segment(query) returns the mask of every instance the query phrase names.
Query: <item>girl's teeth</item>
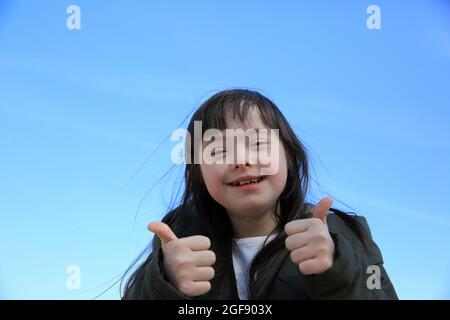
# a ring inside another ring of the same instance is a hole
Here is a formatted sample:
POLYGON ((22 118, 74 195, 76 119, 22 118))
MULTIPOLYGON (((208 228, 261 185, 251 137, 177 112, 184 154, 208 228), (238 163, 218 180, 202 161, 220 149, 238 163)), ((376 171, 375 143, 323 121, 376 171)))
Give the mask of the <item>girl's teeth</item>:
POLYGON ((263 179, 256 178, 258 179, 249 180, 245 181, 241 181, 234 183, 233 182, 233 186, 241 186, 246 184, 250 184, 250 183, 254 184, 258 183, 258 182, 263 179))

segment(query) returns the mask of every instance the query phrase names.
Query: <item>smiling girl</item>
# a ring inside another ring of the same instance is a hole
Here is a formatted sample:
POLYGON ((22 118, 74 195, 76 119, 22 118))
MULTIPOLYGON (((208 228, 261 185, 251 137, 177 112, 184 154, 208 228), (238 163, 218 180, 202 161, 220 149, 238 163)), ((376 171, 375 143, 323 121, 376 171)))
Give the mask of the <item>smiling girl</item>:
POLYGON ((129 278, 124 291, 123 299, 381 299, 396 299, 397 295, 384 268, 381 252, 372 239, 366 220, 362 217, 347 214, 331 207, 332 199, 324 198, 315 206, 305 202, 309 183, 308 159, 305 149, 276 105, 258 92, 240 89, 218 92, 201 105, 191 118, 187 132, 193 137, 195 121, 201 121, 203 134, 209 129, 216 129, 224 133, 230 130, 277 130, 278 135, 257 135, 255 139, 241 139, 217 148, 208 147, 208 141, 202 141, 201 149, 187 144, 187 157, 194 160, 198 148, 213 160, 201 163, 185 163, 185 188, 182 200, 178 207, 166 214, 162 221, 150 223, 148 228, 157 235, 153 238, 153 249, 144 262, 129 278), (267 175, 267 167, 278 168, 267 175))

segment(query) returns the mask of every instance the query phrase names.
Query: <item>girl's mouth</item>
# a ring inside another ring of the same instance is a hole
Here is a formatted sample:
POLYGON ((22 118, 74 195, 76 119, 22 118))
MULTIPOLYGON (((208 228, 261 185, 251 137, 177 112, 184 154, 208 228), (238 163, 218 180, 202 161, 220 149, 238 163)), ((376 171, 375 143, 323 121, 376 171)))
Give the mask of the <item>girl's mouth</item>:
POLYGON ((254 189, 258 186, 261 181, 265 179, 265 177, 264 176, 260 176, 252 179, 247 180, 243 180, 236 182, 235 182, 228 184, 229 186, 236 187, 242 189, 254 189))

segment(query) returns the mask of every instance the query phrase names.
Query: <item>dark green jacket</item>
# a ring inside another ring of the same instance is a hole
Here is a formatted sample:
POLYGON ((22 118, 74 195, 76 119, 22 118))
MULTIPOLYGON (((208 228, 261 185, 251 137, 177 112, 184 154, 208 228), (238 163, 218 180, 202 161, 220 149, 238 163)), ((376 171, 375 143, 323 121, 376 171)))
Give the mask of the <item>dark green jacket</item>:
MULTIPOLYGON (((357 236, 340 217, 334 214, 329 214, 327 220, 330 233, 335 244, 335 259, 332 267, 324 273, 315 275, 302 275, 297 265, 292 262, 289 256, 287 257, 279 270, 269 294, 268 299, 398 299, 394 288, 383 266, 383 260, 380 250, 372 239, 368 225, 365 218, 361 216, 355 216, 365 229, 368 239, 368 246, 366 250, 357 236), (381 288, 368 288, 367 282, 372 283, 373 271, 367 270, 370 265, 376 265, 381 272, 381 288)), ((132 284, 125 294, 124 299, 191 299, 181 293, 166 280, 163 268, 163 256, 159 241, 154 241, 154 250, 144 265, 142 271, 132 284)), ((184 231, 183 237, 193 235, 202 234, 194 222, 189 229, 184 231)), ((228 298, 232 299, 238 299, 236 283, 229 283, 234 289, 234 295, 228 298)), ((196 299, 212 299, 208 293, 196 299)), ((213 287, 216 280, 215 278, 211 281, 213 287)))

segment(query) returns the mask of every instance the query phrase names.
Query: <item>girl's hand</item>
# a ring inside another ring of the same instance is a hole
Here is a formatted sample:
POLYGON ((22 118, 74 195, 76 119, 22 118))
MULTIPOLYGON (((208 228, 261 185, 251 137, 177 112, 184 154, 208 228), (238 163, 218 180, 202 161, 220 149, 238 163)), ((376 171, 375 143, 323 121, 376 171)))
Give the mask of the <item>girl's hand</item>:
POLYGON ((313 218, 295 220, 290 222, 285 225, 285 231, 288 236, 285 242, 286 248, 291 252, 290 256, 292 261, 298 265, 300 271, 306 275, 315 274, 319 274, 324 272, 332 267, 334 260, 335 245, 330 235, 326 221, 326 217, 333 202, 332 198, 323 198, 314 209, 313 218))
POLYGON ((210 280, 214 277, 214 270, 212 266, 215 262, 216 258, 214 252, 209 250, 211 243, 209 238, 204 236, 193 236, 178 239, 167 224, 160 222, 153 222, 148 225, 148 230, 156 234, 161 240, 164 259, 164 267, 171 283, 182 293, 187 296, 192 297, 207 293, 211 288, 210 280))

